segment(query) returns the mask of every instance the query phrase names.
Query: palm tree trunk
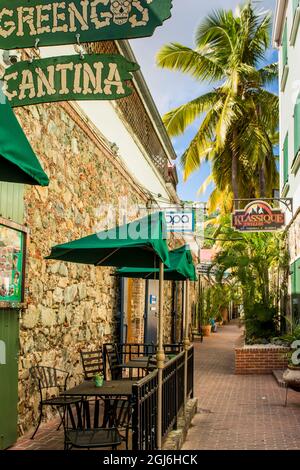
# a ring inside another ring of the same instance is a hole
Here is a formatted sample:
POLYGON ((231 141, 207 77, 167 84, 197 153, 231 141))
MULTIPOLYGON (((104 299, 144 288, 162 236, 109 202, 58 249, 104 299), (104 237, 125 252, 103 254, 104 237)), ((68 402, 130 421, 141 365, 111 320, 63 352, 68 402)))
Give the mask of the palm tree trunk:
MULTIPOLYGON (((239 197, 238 178, 238 159, 237 144, 237 132, 235 129, 233 132, 233 140, 232 161, 232 189, 234 197, 236 201, 239 197)), ((238 207, 236 202, 235 202, 234 204, 234 208, 238 207)))
POLYGON ((265 198, 266 196, 266 184, 265 171, 265 167, 264 163, 263 163, 260 169, 259 176, 260 192, 260 196, 261 198, 265 198))

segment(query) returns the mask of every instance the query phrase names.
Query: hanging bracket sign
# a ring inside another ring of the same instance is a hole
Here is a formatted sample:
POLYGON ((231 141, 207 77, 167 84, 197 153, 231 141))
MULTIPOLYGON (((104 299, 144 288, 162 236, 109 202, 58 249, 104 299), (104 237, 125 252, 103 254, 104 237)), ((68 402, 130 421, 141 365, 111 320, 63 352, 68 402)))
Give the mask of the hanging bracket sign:
POLYGON ((129 61, 120 55, 93 54, 84 56, 82 60, 79 55, 50 58, 30 61, 18 62, 7 69, 2 79, 4 86, 4 92, 12 107, 23 106, 49 102, 80 100, 115 100, 129 96, 133 91, 125 82, 133 78, 131 72, 139 70, 139 66, 135 63, 129 61))
POLYGON ((61 2, 50 0, 0 0, 0 49, 30 48, 35 46, 37 39, 39 46, 48 46, 74 44, 76 35, 80 33, 80 42, 88 42, 121 39, 128 39, 152 36, 156 28, 162 25, 164 21, 171 17, 172 0, 77 0, 61 2))
POLYGON ((264 201, 255 200, 251 202, 242 210, 236 210, 232 215, 232 225, 235 230, 242 232, 256 232, 277 231, 283 229, 285 225, 285 213, 280 209, 274 209, 269 204, 264 201))

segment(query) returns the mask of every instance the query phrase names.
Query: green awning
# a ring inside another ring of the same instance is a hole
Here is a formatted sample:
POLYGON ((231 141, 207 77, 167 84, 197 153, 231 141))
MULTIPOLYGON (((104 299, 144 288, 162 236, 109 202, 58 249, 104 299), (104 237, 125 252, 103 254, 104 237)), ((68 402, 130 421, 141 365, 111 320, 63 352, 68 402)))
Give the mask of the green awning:
MULTIPOLYGON (((191 281, 196 281, 197 277, 192 257, 191 252, 188 246, 184 245, 184 246, 169 252, 170 263, 170 267, 164 269, 164 279, 170 281, 183 281, 188 279, 191 281)), ((121 277, 151 279, 158 279, 159 272, 159 268, 139 268, 138 270, 134 268, 123 267, 116 272, 121 277)))
POLYGON ((125 265, 131 267, 158 266, 159 260, 168 266, 170 265, 168 248, 166 240, 166 225, 164 213, 159 212, 122 226, 92 235, 67 243, 53 247, 50 256, 45 258, 84 264, 90 264, 98 266, 110 266, 121 267, 125 265))
POLYGON ((3 94, 2 90, 0 90, 0 181, 46 186, 49 184, 49 180, 42 168, 15 115, 3 94))

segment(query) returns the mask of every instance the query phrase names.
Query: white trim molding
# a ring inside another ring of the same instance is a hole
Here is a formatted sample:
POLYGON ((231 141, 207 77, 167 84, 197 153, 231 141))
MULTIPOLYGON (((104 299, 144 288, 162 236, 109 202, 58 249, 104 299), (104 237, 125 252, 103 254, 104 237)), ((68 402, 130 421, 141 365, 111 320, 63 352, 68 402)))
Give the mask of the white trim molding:
POLYGON ((297 172, 300 166, 300 150, 299 150, 292 164, 291 170, 292 174, 296 175, 297 172))
POLYGON ((273 41, 274 47, 278 48, 281 44, 282 36, 286 14, 286 12, 288 4, 288 0, 277 0, 277 2, 275 14, 275 19, 273 33, 273 41))
POLYGON ((296 40, 300 22, 300 5, 299 5, 296 11, 294 16, 292 28, 290 38, 290 45, 293 46, 295 45, 296 40))
POLYGON ((289 183, 288 182, 286 183, 285 184, 282 190, 282 197, 286 197, 288 194, 290 187, 289 183))
POLYGON ((289 65, 285 65, 283 71, 281 83, 281 92, 284 92, 286 85, 289 73, 289 65))

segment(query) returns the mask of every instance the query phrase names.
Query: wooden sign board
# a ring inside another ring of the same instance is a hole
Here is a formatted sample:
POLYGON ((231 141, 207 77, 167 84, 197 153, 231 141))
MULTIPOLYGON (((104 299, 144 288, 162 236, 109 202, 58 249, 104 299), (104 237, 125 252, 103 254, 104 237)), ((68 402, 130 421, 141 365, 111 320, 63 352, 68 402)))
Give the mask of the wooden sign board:
POLYGON ((255 200, 249 203, 244 209, 235 211, 232 215, 232 227, 236 230, 242 232, 270 232, 284 229, 285 225, 285 213, 280 209, 274 209, 269 204, 264 201, 255 200))
POLYGON ((75 0, 71 1, 35 0, 0 0, 0 49, 30 48, 35 46, 38 41, 38 46, 48 46, 72 44, 76 42, 76 35, 80 34, 80 42, 86 42, 120 39, 128 39, 152 36, 156 28, 171 16, 172 0, 75 0))
POLYGON ((83 100, 115 100, 129 96, 133 91, 125 82, 133 78, 131 72, 139 70, 139 66, 135 63, 130 62, 121 55, 94 54, 86 55, 82 60, 79 55, 59 57, 19 62, 9 67, 2 78, 4 85, 4 92, 12 107, 62 101, 83 100))

